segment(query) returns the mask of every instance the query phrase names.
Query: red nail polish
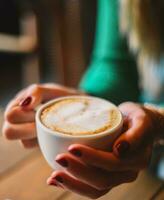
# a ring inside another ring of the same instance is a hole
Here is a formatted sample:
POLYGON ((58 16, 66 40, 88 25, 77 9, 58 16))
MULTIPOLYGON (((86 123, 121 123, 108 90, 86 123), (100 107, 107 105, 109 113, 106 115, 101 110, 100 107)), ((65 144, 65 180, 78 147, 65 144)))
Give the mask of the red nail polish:
POLYGON ((53 181, 51 182, 47 185, 56 186, 58 185, 53 181))
POLYGON ((58 183, 56 180, 52 179, 47 183, 49 186, 55 186, 63 189, 65 188, 61 185, 56 183, 58 183))
POLYGON ((116 152, 117 156, 121 157, 125 157, 130 148, 130 144, 126 141, 122 141, 118 143, 115 147, 116 152))
POLYGON ((61 176, 58 176, 54 177, 57 182, 62 183, 64 182, 61 176))
POLYGON ((66 159, 62 158, 60 159, 56 159, 56 162, 62 166, 64 167, 68 167, 68 161, 66 159))
POLYGON ((70 149, 69 152, 75 156, 77 157, 81 157, 82 156, 82 152, 80 150, 76 149, 70 149))
POLYGON ((31 103, 32 99, 32 97, 27 97, 26 99, 21 102, 20 101, 20 106, 24 107, 29 105, 31 103))

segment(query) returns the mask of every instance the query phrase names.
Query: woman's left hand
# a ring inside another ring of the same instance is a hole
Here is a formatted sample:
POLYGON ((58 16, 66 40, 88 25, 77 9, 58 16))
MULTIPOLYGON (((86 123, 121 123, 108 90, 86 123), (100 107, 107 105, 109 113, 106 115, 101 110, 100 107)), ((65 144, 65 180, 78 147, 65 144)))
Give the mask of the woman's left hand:
POLYGON ((66 170, 57 171, 53 172, 51 176, 47 181, 47 184, 61 187, 72 191, 79 194, 95 199, 105 194, 109 191, 114 187, 123 183, 131 182, 135 180, 140 170, 147 167, 151 156, 152 146, 155 136, 154 130, 153 123, 150 113, 143 107, 133 103, 123 103, 119 107, 124 116, 124 121, 123 134, 118 138, 114 144, 113 148, 113 152, 107 152, 95 149, 84 145, 78 144, 74 144, 70 146, 67 153, 61 154, 56 157, 56 161, 66 170))

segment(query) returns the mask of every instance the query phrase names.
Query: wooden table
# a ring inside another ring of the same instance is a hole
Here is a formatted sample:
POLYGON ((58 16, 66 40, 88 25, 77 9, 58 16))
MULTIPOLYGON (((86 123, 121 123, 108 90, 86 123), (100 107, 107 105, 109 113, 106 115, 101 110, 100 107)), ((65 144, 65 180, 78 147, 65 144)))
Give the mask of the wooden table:
MULTIPOLYGON (((38 149, 32 150, 26 150, 21 147, 17 142, 11 142, 6 140, 0 136, 0 200, 86 200, 87 198, 79 196, 68 191, 50 186, 47 186, 46 181, 47 177, 51 174, 52 170, 48 165, 42 156, 42 155, 38 149)), ((124 184, 115 188, 105 196, 100 198, 100 200, 164 200, 164 184, 160 181, 153 177, 145 171, 140 174, 137 180, 133 183, 128 184, 124 184)))

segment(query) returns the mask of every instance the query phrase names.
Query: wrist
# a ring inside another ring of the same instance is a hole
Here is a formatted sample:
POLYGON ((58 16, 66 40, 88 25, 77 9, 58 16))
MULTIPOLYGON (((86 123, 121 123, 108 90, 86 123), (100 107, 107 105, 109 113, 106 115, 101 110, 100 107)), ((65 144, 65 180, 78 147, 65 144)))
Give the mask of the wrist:
POLYGON ((154 129, 155 139, 164 139, 164 108, 161 108, 152 104, 145 103, 143 107, 144 107, 144 108, 148 113, 151 119, 152 119, 153 126, 154 128, 152 129, 154 129))

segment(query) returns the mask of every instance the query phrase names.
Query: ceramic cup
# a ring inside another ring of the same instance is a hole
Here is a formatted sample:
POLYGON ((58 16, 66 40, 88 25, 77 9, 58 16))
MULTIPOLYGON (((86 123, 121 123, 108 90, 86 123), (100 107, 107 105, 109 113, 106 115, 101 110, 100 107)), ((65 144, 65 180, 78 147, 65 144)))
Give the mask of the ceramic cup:
MULTIPOLYGON (((72 144, 83 144, 97 149, 110 151, 109 150, 111 149, 114 142, 119 135, 120 135, 123 123, 123 119, 121 113, 115 105, 103 99, 100 100, 102 100, 109 103, 113 105, 118 112, 119 114, 119 118, 117 126, 103 132, 96 134, 75 136, 61 133, 52 130, 46 127, 41 121, 41 115, 43 110, 56 102, 64 99, 81 98, 88 98, 88 97, 82 96, 66 96, 68 97, 63 97, 52 100, 40 106, 36 113, 36 122, 37 134, 40 148, 45 158, 49 164, 53 169, 60 169, 60 167, 55 161, 56 156, 61 153, 65 153, 68 152, 68 147, 72 144)), ((101 99, 96 97, 89 97, 90 98, 101 99)))

